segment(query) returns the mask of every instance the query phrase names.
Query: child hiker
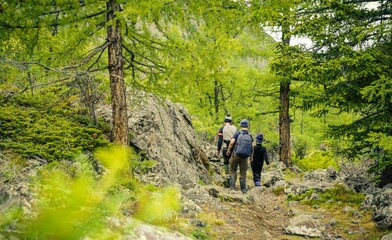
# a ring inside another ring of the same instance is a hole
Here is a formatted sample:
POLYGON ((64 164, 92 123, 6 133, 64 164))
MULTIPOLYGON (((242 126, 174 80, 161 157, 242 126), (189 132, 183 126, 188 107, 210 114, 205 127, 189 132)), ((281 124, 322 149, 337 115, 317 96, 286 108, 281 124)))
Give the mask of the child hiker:
POLYGON ((269 162, 267 153, 266 149, 267 148, 262 146, 262 142, 264 138, 262 134, 260 134, 256 136, 256 145, 254 146, 253 157, 252 159, 251 157, 251 167, 253 174, 253 180, 256 187, 262 186, 261 185, 261 174, 264 162, 270 167, 270 163, 269 162))

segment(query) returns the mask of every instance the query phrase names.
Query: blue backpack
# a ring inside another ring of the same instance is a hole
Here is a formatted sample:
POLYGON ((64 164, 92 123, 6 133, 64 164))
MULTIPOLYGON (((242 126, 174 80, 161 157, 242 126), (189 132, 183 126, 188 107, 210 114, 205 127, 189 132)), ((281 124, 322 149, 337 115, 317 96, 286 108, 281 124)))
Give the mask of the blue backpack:
POLYGON ((253 139, 251 135, 247 132, 241 131, 237 139, 236 144, 235 152, 239 157, 243 158, 248 157, 251 155, 252 149, 252 145, 253 139))

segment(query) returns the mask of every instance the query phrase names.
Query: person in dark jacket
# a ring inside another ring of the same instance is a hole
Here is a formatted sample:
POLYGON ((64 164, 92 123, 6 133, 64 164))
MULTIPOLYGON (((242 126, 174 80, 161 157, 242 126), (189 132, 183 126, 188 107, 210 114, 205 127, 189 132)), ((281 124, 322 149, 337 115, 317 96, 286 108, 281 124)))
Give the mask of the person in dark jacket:
POLYGON ((253 174, 253 180, 256 187, 262 186, 261 185, 261 174, 264 163, 265 162, 269 168, 270 164, 268 158, 266 147, 262 146, 262 143, 264 138, 262 134, 260 134, 256 136, 256 144, 254 147, 253 156, 251 159, 251 167, 253 174))

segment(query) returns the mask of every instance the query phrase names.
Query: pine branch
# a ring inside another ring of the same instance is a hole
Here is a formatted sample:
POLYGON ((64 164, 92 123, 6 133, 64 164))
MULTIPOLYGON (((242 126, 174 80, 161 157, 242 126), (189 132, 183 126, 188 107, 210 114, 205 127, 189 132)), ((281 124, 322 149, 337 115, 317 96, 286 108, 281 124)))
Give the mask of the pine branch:
POLYGON ((79 18, 75 18, 70 21, 65 22, 61 23, 58 22, 46 24, 42 22, 41 22, 38 24, 27 26, 29 25, 13 25, 9 23, 0 23, 0 27, 3 27, 9 29, 36 29, 44 27, 48 27, 65 26, 69 25, 69 24, 84 20, 85 20, 98 16, 102 14, 106 14, 106 10, 102 10, 102 11, 95 13, 90 14, 86 16, 79 18))
POLYGON ((131 54, 131 58, 130 62, 133 62, 135 58, 135 53, 126 46, 127 45, 122 44, 122 46, 127 52, 131 54))

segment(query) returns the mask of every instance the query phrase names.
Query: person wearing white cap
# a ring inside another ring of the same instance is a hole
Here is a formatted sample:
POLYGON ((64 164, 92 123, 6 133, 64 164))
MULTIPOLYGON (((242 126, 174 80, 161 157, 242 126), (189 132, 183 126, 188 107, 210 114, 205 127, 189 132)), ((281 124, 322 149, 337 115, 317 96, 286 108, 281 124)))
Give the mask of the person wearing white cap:
POLYGON ((229 166, 230 156, 226 156, 228 146, 232 137, 238 129, 232 124, 232 119, 230 114, 229 114, 225 116, 224 121, 224 126, 219 129, 218 136, 218 142, 217 151, 216 155, 219 156, 222 149, 222 153, 224 162, 224 169, 226 177, 226 181, 225 184, 228 188, 230 183, 229 172, 229 166))

